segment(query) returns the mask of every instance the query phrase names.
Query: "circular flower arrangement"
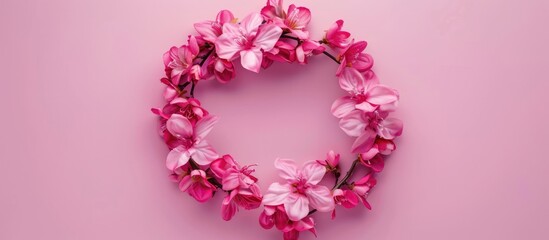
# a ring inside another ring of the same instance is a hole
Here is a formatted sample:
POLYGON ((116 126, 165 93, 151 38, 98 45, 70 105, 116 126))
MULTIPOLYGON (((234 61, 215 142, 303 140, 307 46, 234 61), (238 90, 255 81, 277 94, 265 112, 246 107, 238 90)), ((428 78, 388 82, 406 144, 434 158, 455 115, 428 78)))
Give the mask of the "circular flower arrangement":
POLYGON ((166 160, 166 166, 171 172, 171 177, 181 189, 200 202, 207 202, 218 191, 225 195, 221 208, 221 215, 224 220, 230 220, 239 209, 254 209, 263 205, 264 209, 259 218, 259 224, 266 229, 275 228, 283 232, 284 239, 297 239, 301 231, 309 231, 316 235, 313 216, 315 212, 330 212, 334 219, 336 206, 352 209, 361 203, 370 210, 367 196, 376 183, 375 174, 383 170, 385 157, 397 148, 393 139, 401 135, 403 123, 399 120, 387 116, 396 109, 399 98, 398 91, 381 84, 372 70, 373 58, 364 51, 367 45, 366 41, 355 41, 349 32, 342 30, 343 20, 336 21, 326 32, 321 40, 312 40, 306 28, 312 17, 309 8, 290 5, 286 11, 282 5, 282 0, 269 0, 259 13, 253 13, 238 21, 229 10, 220 11, 215 20, 199 22, 193 25, 199 35, 190 35, 187 44, 180 47, 173 47, 163 55, 166 76, 160 80, 166 86, 164 97, 167 103, 162 109, 153 108, 152 112, 160 117, 161 125, 160 133, 170 150, 166 160), (292 159, 276 159, 274 165, 283 181, 272 183, 265 194, 261 193, 251 165, 242 166, 229 155, 220 156, 205 138, 219 119, 207 111, 194 96, 194 89, 202 81, 213 79, 225 83, 236 77, 234 63, 239 59, 243 68, 255 72, 268 67, 274 62, 282 62, 306 64, 309 57, 324 54, 338 64, 336 75, 340 87, 349 93, 333 102, 331 111, 339 120, 340 128, 348 135, 356 138, 350 151, 357 156, 345 174, 341 177, 340 155, 331 151, 327 155, 326 159, 309 161, 299 168, 292 159), (336 180, 333 186, 321 185, 321 179, 332 174, 336 180), (353 178, 353 174, 358 167, 368 169, 364 175, 353 178))

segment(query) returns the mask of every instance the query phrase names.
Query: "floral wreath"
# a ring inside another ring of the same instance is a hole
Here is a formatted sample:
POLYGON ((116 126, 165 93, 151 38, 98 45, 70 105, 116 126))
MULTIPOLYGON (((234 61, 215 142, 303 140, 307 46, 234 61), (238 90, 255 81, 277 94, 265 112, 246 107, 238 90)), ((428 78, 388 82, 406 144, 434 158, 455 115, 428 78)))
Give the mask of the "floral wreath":
POLYGON ((153 108, 152 112, 160 117, 160 133, 170 150, 166 160, 166 166, 171 172, 171 177, 181 189, 201 203, 211 199, 215 192, 220 191, 226 194, 222 202, 221 215, 224 220, 230 220, 239 209, 254 209, 263 205, 264 209, 259 218, 260 225, 267 230, 273 227, 283 232, 284 239, 298 239, 300 232, 308 230, 316 235, 313 216, 314 212, 330 212, 335 219, 335 207, 354 208, 361 202, 366 208, 371 209, 366 199, 369 193, 376 183, 375 174, 383 170, 385 157, 397 148, 393 139, 401 135, 403 126, 400 120, 387 116, 396 109, 399 98, 398 91, 381 84, 372 70, 373 58, 364 51, 368 43, 350 38, 350 33, 342 30, 343 20, 336 21, 327 31, 321 41, 312 40, 306 28, 311 19, 309 8, 290 5, 287 11, 283 9, 282 0, 269 0, 259 13, 252 13, 239 22, 229 10, 220 11, 214 21, 205 21, 194 24, 198 36, 189 35, 187 44, 180 47, 173 47, 163 55, 166 76, 160 80, 166 87, 164 97, 167 103, 162 109, 153 108), (340 156, 332 151, 328 153, 326 159, 309 161, 299 168, 292 159, 276 159, 274 164, 284 182, 273 182, 263 196, 251 168, 256 165, 241 166, 229 155, 220 156, 205 139, 218 119, 203 108, 194 95, 195 86, 202 81, 212 79, 225 83, 235 78, 234 62, 239 58, 243 68, 255 72, 267 68, 274 62, 282 62, 306 64, 309 57, 324 54, 339 65, 336 72, 340 87, 349 94, 334 101, 330 110, 339 120, 339 126, 348 135, 356 138, 350 150, 358 157, 341 179, 340 156), (331 187, 324 185, 322 180, 329 175, 334 175, 335 184, 331 187), (366 173, 352 181, 353 172, 360 167, 367 169, 366 173), (328 47, 333 53, 327 52, 328 47))

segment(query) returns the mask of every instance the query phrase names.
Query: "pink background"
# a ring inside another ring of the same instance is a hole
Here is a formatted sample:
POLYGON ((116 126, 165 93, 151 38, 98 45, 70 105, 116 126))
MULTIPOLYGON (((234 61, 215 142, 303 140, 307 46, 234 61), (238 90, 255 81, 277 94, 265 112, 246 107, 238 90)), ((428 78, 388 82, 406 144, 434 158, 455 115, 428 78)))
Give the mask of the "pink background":
MULTIPOLYGON (((240 2, 215 0, 185 1, 94 1, 35 1, 1 0, 0 5, 0 66, 2 79, 0 105, 2 109, 0 167, 0 239, 281 239, 279 232, 262 230, 257 223, 258 210, 237 215, 233 222, 220 220, 220 196, 205 204, 198 204, 170 182, 163 162, 168 151, 156 133, 157 121, 148 108, 162 105, 160 78, 163 74, 161 56, 170 46, 182 44, 187 34, 193 33, 192 22, 213 18, 219 9, 231 9, 241 18, 249 12, 259 10, 265 1, 240 2)), ((549 114, 548 79, 549 5, 547 1, 475 0, 394 0, 370 1, 294 1, 309 6, 313 13, 312 34, 318 37, 338 17, 346 20, 345 26, 355 37, 369 41, 368 50, 376 60, 375 69, 383 82, 401 90, 401 106, 396 115, 405 121, 405 133, 370 199, 374 210, 339 211, 337 221, 331 221, 326 214, 318 216, 318 239, 549 239, 549 201, 547 145, 549 114)), ((222 118, 209 138, 220 153, 230 153, 243 163, 258 163, 257 174, 263 189, 277 177, 271 165, 275 157, 290 157, 302 162, 323 157, 330 148, 346 154, 352 141, 341 132, 328 110, 332 101, 342 94, 333 76, 336 65, 325 57, 318 57, 307 66, 278 64, 258 75, 238 68, 238 79, 225 86, 212 82, 198 86, 196 95, 211 112, 222 118)), ((302 239, 314 239, 309 233, 302 239)))

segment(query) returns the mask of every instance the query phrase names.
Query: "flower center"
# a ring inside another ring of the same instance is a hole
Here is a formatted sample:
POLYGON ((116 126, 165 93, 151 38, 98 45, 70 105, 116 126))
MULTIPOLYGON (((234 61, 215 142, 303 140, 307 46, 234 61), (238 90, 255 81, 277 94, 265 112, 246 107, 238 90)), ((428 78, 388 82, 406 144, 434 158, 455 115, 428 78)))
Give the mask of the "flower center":
POLYGON ((302 194, 300 195, 305 195, 305 192, 308 187, 310 187, 306 184, 306 180, 302 179, 300 179, 296 182, 292 183, 293 191, 295 193, 302 194))

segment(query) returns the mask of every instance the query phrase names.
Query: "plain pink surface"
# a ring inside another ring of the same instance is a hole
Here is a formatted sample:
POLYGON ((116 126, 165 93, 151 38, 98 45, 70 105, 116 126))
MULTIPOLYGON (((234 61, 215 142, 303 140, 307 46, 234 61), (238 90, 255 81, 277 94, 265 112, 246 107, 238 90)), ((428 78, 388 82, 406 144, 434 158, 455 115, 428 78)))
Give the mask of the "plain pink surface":
MULTIPOLYGON (((220 196, 205 204, 198 204, 168 180, 164 162, 167 150, 157 133, 157 121, 148 108, 161 106, 162 87, 158 80, 164 74, 160 55, 171 46, 182 44, 196 21, 214 18, 219 9, 232 9, 240 18, 263 7, 264 1, 173 1, 28 1, 4 0, 0 2, 1 136, 0 169, 0 239, 281 239, 280 232, 262 230, 257 222, 258 210, 238 214, 232 222, 223 222, 220 217, 220 196)), ((375 57, 375 69, 383 82, 398 89, 401 94, 400 110, 395 114, 405 122, 404 134, 370 198, 373 210, 339 211, 336 221, 329 220, 328 214, 318 215, 318 239, 549 239, 549 201, 547 144, 549 132, 548 22, 548 1, 466 0, 409 0, 358 1, 294 1, 309 6, 313 13, 312 34, 318 37, 338 18, 346 19, 345 26, 355 37, 369 41, 368 51, 375 57)), ((226 86, 213 82, 198 86, 196 95, 211 112, 220 116, 221 120, 210 136, 211 143, 222 153, 230 153, 243 163, 258 163, 257 171, 263 191, 270 182, 278 180, 272 164, 275 157, 290 157, 302 162, 323 157, 330 148, 341 152, 349 164, 351 139, 343 134, 329 111, 330 103, 342 94, 333 75, 337 65, 321 55, 306 66, 277 64, 259 75, 237 68, 238 78, 226 86)), ((302 239, 314 239, 307 232, 302 239)))

